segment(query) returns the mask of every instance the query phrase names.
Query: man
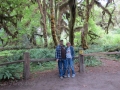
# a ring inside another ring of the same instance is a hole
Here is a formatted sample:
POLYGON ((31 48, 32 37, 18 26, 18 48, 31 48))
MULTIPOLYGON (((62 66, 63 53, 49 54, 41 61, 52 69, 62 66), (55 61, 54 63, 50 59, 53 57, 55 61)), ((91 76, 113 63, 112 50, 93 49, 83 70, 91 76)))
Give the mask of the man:
POLYGON ((56 48, 55 56, 56 60, 58 63, 59 75, 62 80, 64 76, 65 78, 66 76, 65 77, 66 69, 66 52, 65 45, 63 45, 63 40, 60 40, 60 43, 56 48))
POLYGON ((65 45, 67 45, 66 52, 66 57, 67 69, 68 79, 70 76, 70 68, 72 72, 72 77, 75 77, 74 62, 73 60, 74 58, 74 48, 72 47, 70 42, 66 42, 68 43, 65 45))

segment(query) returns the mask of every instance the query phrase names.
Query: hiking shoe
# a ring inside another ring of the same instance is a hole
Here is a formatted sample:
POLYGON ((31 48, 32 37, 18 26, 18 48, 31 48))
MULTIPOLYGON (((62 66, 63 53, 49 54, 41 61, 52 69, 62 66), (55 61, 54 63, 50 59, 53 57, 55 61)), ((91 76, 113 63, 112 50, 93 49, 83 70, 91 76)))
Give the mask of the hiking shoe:
POLYGON ((60 79, 63 79, 62 75, 61 77, 60 75, 60 79))
POLYGON ((68 76, 64 75, 63 77, 66 78, 68 76))
POLYGON ((68 78, 70 78, 70 74, 68 74, 68 78))
POLYGON ((75 74, 73 74, 72 76, 74 79, 75 75, 75 74))

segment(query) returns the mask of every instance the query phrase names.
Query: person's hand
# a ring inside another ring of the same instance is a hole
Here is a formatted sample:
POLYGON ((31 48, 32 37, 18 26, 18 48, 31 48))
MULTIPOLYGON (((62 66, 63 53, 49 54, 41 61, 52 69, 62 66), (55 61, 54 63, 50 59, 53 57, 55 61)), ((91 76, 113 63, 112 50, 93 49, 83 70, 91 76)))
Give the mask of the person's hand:
POLYGON ((58 59, 56 59, 56 62, 58 62, 58 59))

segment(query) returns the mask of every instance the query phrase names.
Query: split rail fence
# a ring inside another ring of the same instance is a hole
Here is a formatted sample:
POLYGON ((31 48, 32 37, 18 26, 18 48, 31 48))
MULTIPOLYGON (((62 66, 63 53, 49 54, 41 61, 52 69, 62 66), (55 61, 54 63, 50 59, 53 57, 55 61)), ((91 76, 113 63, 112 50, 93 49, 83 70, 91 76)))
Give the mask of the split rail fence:
MULTIPOLYGON (((16 61, 12 62, 8 62, 6 63, 0 64, 0 66, 3 66, 11 64, 19 63, 23 63, 23 77, 25 80, 29 79, 30 75, 30 62, 44 62, 51 61, 55 61, 55 58, 51 58, 41 59, 30 59, 30 56, 28 52, 25 52, 23 55, 23 60, 16 61)), ((84 58, 86 56, 99 56, 107 54, 107 55, 112 54, 120 54, 120 52, 100 52, 96 53, 84 54, 82 49, 81 51, 80 49, 79 54, 80 55, 74 58, 79 60, 79 72, 82 73, 85 71, 85 67, 84 58)))

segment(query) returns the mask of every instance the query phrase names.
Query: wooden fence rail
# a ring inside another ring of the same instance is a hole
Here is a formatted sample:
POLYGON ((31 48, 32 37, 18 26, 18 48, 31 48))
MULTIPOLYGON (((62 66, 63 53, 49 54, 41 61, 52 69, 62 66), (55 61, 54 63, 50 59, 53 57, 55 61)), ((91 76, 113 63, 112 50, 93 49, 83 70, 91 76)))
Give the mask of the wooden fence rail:
POLYGON ((95 53, 83 54, 81 55, 88 56, 96 56, 109 55, 116 54, 120 54, 120 52, 99 52, 95 53))
MULTIPOLYGON (((1 66, 12 64, 19 63, 23 63, 23 77, 25 80, 29 79, 30 75, 30 62, 44 62, 51 61, 55 61, 55 58, 51 58, 41 59, 30 59, 30 56, 28 52, 25 52, 24 55, 24 59, 23 57, 24 60, 15 61, 13 62, 9 62, 1 64, 0 65, 1 66)), ((106 54, 120 54, 120 52, 100 52, 96 53, 84 54, 80 52, 82 52, 80 49, 79 54, 79 56, 77 57, 75 57, 75 59, 79 59, 79 72, 82 73, 85 71, 85 65, 84 60, 84 56, 100 56, 106 54)))

